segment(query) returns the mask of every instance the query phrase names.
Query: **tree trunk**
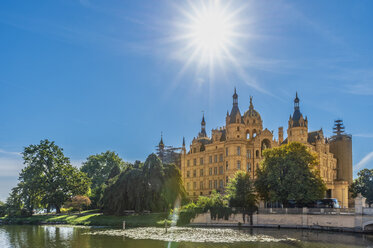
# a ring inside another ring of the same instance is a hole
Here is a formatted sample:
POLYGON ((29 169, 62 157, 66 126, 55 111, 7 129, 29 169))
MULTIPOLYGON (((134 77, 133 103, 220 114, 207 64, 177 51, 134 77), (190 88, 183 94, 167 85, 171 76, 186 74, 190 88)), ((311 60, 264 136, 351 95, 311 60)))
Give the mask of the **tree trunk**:
POLYGON ((60 206, 56 206, 56 213, 59 214, 61 213, 60 206))

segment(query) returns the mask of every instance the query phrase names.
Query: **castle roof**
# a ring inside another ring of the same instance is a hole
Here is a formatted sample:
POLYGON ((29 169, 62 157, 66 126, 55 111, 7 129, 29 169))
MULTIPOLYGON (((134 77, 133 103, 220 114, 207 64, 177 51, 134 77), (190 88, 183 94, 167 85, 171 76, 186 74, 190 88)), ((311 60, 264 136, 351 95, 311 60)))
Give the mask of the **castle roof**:
POLYGON ((250 97, 250 103, 249 110, 247 110, 244 114, 244 116, 251 117, 259 117, 259 119, 261 118, 260 114, 255 110, 252 102, 252 97, 250 97))

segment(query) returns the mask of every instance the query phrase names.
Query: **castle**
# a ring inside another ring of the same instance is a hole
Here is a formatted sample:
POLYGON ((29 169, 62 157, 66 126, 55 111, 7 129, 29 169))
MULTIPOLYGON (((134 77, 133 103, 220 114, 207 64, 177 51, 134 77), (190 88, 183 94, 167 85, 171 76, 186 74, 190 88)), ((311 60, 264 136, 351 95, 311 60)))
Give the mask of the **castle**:
POLYGON ((212 130, 211 138, 207 136, 205 118, 202 116, 201 129, 198 135, 191 143, 189 151, 186 150, 184 139, 181 151, 180 165, 183 182, 188 195, 192 198, 196 198, 200 195, 210 195, 212 190, 223 191, 229 180, 238 170, 246 171, 255 180, 256 171, 262 159, 263 150, 292 142, 300 142, 304 144, 317 154, 320 162, 318 168, 327 188, 326 198, 337 198, 341 207, 348 207, 348 187, 352 182, 352 149, 351 136, 344 133, 343 125, 340 120, 336 122, 335 135, 330 138, 324 137, 323 130, 308 132, 308 120, 300 111, 298 94, 294 100, 294 113, 290 117, 288 122, 287 137, 284 141, 283 127, 278 127, 278 141, 274 137, 273 132, 263 128, 263 121, 258 111, 254 109, 253 100, 251 96, 249 109, 242 115, 238 105, 238 96, 235 89, 233 96, 233 105, 231 111, 226 113, 226 126, 212 130))

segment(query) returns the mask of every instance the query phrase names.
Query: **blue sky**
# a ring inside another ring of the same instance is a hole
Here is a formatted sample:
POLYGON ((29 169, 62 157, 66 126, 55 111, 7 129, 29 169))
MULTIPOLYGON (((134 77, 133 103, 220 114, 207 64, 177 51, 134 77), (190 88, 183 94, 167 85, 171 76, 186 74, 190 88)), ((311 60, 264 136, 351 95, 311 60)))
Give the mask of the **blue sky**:
POLYGON ((224 125, 226 111, 231 109, 233 88, 237 87, 241 112, 248 108, 251 94, 256 109, 262 116, 264 127, 276 132, 279 126, 287 127, 287 121, 293 109, 293 100, 296 90, 300 96, 302 113, 308 116, 310 131, 322 128, 326 135, 330 137, 334 119, 343 118, 347 132, 353 134, 353 157, 355 168, 373 168, 373 60, 372 1, 233 1, 227 9, 232 12, 238 10, 234 17, 239 24, 235 29, 239 34, 233 41, 237 47, 231 50, 235 60, 225 60, 220 66, 208 67, 196 59, 191 61, 188 40, 183 39, 183 23, 188 21, 185 13, 192 13, 192 6, 199 7, 202 2, 136 1, 57 0, 53 1, 1 1, 0 9, 0 200, 5 200, 11 188, 16 185, 18 175, 23 165, 19 154, 25 146, 36 143, 45 138, 53 140, 62 147, 74 165, 79 165, 88 155, 114 149, 127 161, 143 160, 152 152, 163 131, 166 145, 180 146, 184 135, 188 145, 199 130, 202 112, 204 110, 208 130, 224 125))

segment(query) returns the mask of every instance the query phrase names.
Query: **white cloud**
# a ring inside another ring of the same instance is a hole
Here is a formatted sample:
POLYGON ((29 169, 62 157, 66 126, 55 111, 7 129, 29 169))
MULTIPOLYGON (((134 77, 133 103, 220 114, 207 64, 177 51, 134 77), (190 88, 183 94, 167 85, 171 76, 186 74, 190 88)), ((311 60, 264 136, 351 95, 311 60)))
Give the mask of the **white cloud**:
POLYGON ((353 134, 354 137, 358 137, 369 138, 373 138, 373 134, 369 133, 363 133, 359 134, 353 134))
POLYGON ((357 171, 367 166, 369 162, 371 162, 373 159, 373 151, 369 153, 354 166, 354 170, 357 171))

